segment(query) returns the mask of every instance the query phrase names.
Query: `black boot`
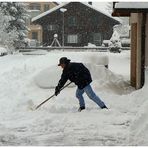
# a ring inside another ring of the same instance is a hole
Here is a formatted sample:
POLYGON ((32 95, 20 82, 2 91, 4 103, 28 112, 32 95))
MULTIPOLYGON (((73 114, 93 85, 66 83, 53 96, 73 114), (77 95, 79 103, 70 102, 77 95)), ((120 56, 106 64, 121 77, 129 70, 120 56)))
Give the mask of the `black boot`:
POLYGON ((101 109, 108 109, 106 105, 102 106, 104 107, 101 107, 101 109))
POLYGON ((78 111, 80 112, 86 108, 83 106, 81 107, 79 107, 78 111))

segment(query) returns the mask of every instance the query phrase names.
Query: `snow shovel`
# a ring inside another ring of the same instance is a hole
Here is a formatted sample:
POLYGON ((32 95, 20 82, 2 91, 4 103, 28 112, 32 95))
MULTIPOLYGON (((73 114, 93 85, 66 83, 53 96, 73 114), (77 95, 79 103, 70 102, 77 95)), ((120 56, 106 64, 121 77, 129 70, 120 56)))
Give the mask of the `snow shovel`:
MULTIPOLYGON (((47 99, 42 102, 37 106, 35 107, 35 111, 36 110, 46 102, 55 96, 55 94, 54 94, 47 99)), ((61 88, 60 92, 62 90, 71 84, 73 82, 71 82, 69 83, 62 88, 61 88)))

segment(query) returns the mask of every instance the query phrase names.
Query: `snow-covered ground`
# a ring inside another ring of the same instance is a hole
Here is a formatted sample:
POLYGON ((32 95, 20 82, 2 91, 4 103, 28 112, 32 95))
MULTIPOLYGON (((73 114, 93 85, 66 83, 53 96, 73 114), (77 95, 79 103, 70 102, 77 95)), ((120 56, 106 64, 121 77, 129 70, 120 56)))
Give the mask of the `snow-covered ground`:
POLYGON ((80 145, 89 146, 116 145, 120 146, 125 145, 148 145, 148 118, 147 114, 148 106, 147 93, 147 70, 146 73, 146 84, 142 89, 135 91, 129 84, 130 59, 130 55, 129 51, 124 51, 119 54, 117 53, 81 52, 61 52, 55 51, 44 54, 46 55, 25 55, 19 54, 0 57, 0 127, 0 146, 8 145, 15 146, 13 145, 22 146, 28 145, 39 146, 82 146, 80 145), (60 77, 61 71, 60 67, 57 66, 59 58, 65 55, 73 61, 83 62, 90 70, 93 78, 92 86, 96 92, 106 104, 109 108, 109 110, 102 110, 88 98, 85 95, 86 110, 77 113, 78 105, 78 101, 75 96, 76 87, 73 85, 70 87, 64 89, 58 96, 53 98, 47 102, 37 110, 34 111, 30 109, 46 99, 54 93, 54 88, 57 84, 60 77), (104 68, 97 60, 97 59, 108 56, 109 69, 104 68))

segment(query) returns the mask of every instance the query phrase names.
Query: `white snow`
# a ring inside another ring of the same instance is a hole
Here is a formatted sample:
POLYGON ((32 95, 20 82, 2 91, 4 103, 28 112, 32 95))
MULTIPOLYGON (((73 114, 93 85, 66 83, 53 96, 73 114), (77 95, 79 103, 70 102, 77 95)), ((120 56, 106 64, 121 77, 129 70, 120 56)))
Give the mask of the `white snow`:
POLYGON ((49 52, 44 55, 25 55, 19 54, 0 57, 0 117, 0 146, 7 146, 54 146, 103 146, 144 145, 148 145, 148 136, 147 132, 148 128, 148 119, 147 115, 148 105, 147 95, 148 85, 148 72, 146 69, 146 84, 141 90, 134 90, 129 84, 129 74, 130 56, 129 51, 124 51, 119 54, 111 53, 107 52, 103 53, 97 52, 64 52, 52 51, 54 52, 49 52), (78 105, 78 101, 75 96, 76 87, 74 86, 66 88, 56 97, 53 98, 47 102, 37 110, 33 111, 31 107, 38 105, 54 93, 54 88, 57 83, 61 73, 61 68, 57 66, 59 58, 63 56, 66 56, 75 62, 83 62, 91 71, 93 79, 92 85, 95 91, 106 104, 109 108, 109 110, 102 110, 88 98, 84 94, 86 105, 86 110, 77 113, 78 105), (108 55, 109 69, 104 68, 104 66, 98 64, 97 60, 92 60, 95 58, 87 58, 90 57, 100 57, 108 55), (45 85, 47 80, 48 90, 37 86, 36 79, 45 85))
POLYGON ((7 49, 4 47, 0 46, 0 56, 6 54, 7 54, 7 49))
POLYGON ((128 8, 135 9, 147 9, 148 7, 148 3, 146 2, 118 2, 120 3, 116 3, 115 8, 123 8, 130 9, 128 8))

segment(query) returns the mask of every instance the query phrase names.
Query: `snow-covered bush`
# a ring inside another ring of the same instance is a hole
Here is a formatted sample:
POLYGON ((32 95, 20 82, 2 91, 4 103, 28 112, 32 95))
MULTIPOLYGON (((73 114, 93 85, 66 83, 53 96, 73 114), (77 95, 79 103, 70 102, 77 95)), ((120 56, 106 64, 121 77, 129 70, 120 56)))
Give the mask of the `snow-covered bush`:
POLYGON ((113 31, 115 32, 112 34, 111 40, 110 38, 109 48, 110 52, 116 52, 120 53, 121 51, 121 44, 120 37, 117 31, 113 31))

